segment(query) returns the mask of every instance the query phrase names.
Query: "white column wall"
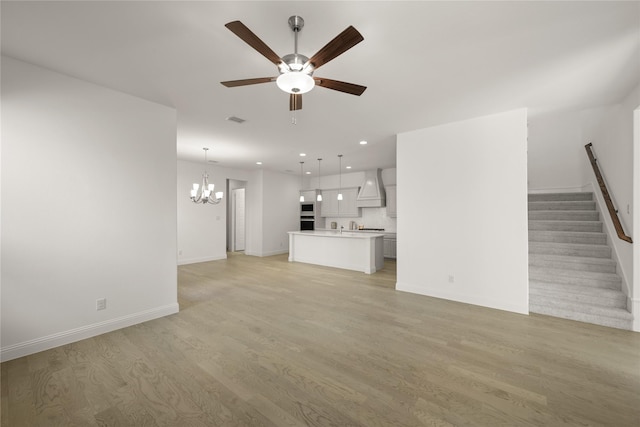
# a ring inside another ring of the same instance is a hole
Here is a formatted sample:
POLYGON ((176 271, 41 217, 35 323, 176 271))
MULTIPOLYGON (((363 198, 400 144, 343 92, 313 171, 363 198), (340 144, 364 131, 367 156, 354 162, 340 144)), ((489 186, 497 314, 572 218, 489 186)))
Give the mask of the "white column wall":
POLYGON ((2 188, 1 355, 4 361, 178 311, 176 260, 176 111, 172 109, 6 57, 2 57, 2 188), (107 310, 96 311, 97 298, 107 298, 107 310))
POLYGON ((397 290, 410 292, 521 313, 528 313, 527 164, 527 110, 521 109, 498 114, 419 130, 398 135, 397 156, 397 169, 398 211, 403 214, 398 224, 398 255, 397 290))
POLYGON ((257 256, 269 256, 288 252, 289 239, 288 232, 298 230, 300 218, 299 213, 300 206, 299 197, 299 182, 296 176, 268 171, 264 171, 263 178, 262 236, 263 235, 261 252, 257 256))

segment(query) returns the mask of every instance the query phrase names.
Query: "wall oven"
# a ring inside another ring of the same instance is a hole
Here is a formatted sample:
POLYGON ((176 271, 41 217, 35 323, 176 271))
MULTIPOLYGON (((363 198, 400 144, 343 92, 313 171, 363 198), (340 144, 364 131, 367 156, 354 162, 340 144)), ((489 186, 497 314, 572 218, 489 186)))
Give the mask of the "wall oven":
POLYGON ((315 218, 312 216, 307 217, 303 216, 301 216, 300 225, 300 230, 303 231, 310 231, 315 229, 315 218))

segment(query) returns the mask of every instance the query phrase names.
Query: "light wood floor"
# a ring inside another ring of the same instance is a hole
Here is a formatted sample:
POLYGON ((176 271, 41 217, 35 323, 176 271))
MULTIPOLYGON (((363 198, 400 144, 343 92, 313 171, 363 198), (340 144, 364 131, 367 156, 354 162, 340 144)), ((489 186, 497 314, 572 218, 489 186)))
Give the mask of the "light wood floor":
POLYGON ((288 262, 285 256, 261 258, 232 254, 228 260, 184 266, 178 270, 181 313, 2 364, 2 426, 407 426, 640 426, 640 334, 537 315, 524 316, 394 291, 395 263, 387 262, 384 270, 373 275, 288 262))

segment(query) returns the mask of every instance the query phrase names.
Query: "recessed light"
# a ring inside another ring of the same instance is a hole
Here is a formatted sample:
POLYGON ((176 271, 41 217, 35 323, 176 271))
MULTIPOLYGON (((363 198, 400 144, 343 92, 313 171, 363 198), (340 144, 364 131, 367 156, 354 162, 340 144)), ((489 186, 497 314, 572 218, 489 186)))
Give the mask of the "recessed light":
POLYGON ((346 169, 350 169, 353 167, 350 166, 346 166, 346 169))
POLYGON ((306 153, 300 153, 299 156, 301 157, 305 157, 306 155, 306 153))
POLYGON ((257 165, 262 165, 262 162, 261 161, 257 161, 256 164, 257 165))
POLYGON ((312 172, 309 171, 305 172, 305 174, 310 175, 311 173, 312 172))
POLYGON ((362 140, 358 143, 361 145, 366 145, 368 142, 366 140, 362 140))

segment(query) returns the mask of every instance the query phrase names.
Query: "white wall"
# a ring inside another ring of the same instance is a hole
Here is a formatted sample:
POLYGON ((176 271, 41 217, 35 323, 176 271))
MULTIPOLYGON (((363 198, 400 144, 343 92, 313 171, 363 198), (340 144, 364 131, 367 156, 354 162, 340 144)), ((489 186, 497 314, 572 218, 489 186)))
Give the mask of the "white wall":
MULTIPOLYGON (((633 195, 633 112, 640 104, 640 86, 637 86, 622 102, 616 105, 585 110, 580 113, 581 119, 581 130, 583 145, 592 142, 601 170, 607 182, 608 189, 619 210, 619 216, 626 232, 630 235, 633 229, 631 210, 633 195)), ((595 180, 591 166, 588 161, 585 153, 583 165, 588 172, 586 175, 589 181, 595 180)))
POLYGON ((584 164, 586 157, 584 146, 587 142, 582 142, 580 127, 581 122, 579 112, 575 111, 557 112, 553 111, 529 116, 528 131, 528 186, 529 192, 567 192, 582 191, 586 182, 584 164))
POLYGON ((525 109, 512 111, 405 133, 398 136, 397 165, 398 210, 404 216, 398 223, 398 258, 397 289, 405 291, 521 313, 528 313, 527 164, 527 115, 525 109))
POLYGON ((226 232, 227 204, 228 194, 226 188, 226 170, 211 164, 205 166, 204 161, 200 163, 177 160, 177 257, 179 265, 226 258, 226 232), (190 193, 193 183, 201 184, 203 173, 206 169, 209 175, 209 183, 215 184, 215 191, 224 191, 223 200, 217 205, 205 205, 193 203, 190 198, 190 193))
POLYGON ((175 183, 176 177, 176 112, 172 109, 2 56, 2 253, 2 329, 1 344, 3 361, 179 311, 177 300, 175 183), (97 298, 107 298, 107 310, 96 311, 97 298))
POLYGON ((640 183, 640 166, 640 105, 634 112, 634 171, 634 201, 633 215, 634 233, 633 237, 634 243, 633 248, 633 271, 636 272, 633 276, 632 287, 631 311, 634 315, 633 331, 640 331, 640 250, 638 247, 640 240, 640 183))
POLYGON ((261 256, 268 256, 288 252, 289 237, 287 231, 298 231, 300 218, 299 213, 300 206, 299 199, 299 182, 295 176, 263 170, 263 182, 262 231, 262 245, 260 253, 255 254, 261 256))
MULTIPOLYGON (((607 188, 617 209, 624 230, 627 235, 633 236, 633 165, 634 111, 640 104, 640 86, 637 86, 620 104, 581 111, 581 129, 583 140, 594 144, 594 151, 598 164, 607 184, 607 188)), ((623 291, 632 299, 638 296, 634 294, 633 287, 634 274, 633 261, 633 245, 618 238, 608 211, 604 207, 604 200, 589 162, 585 160, 585 168, 588 181, 592 183, 595 194, 602 208, 601 217, 605 224, 609 237, 609 243, 612 247, 618 262, 618 271, 623 279, 623 291)), ((636 316, 640 316, 640 312, 634 312, 636 316)))

